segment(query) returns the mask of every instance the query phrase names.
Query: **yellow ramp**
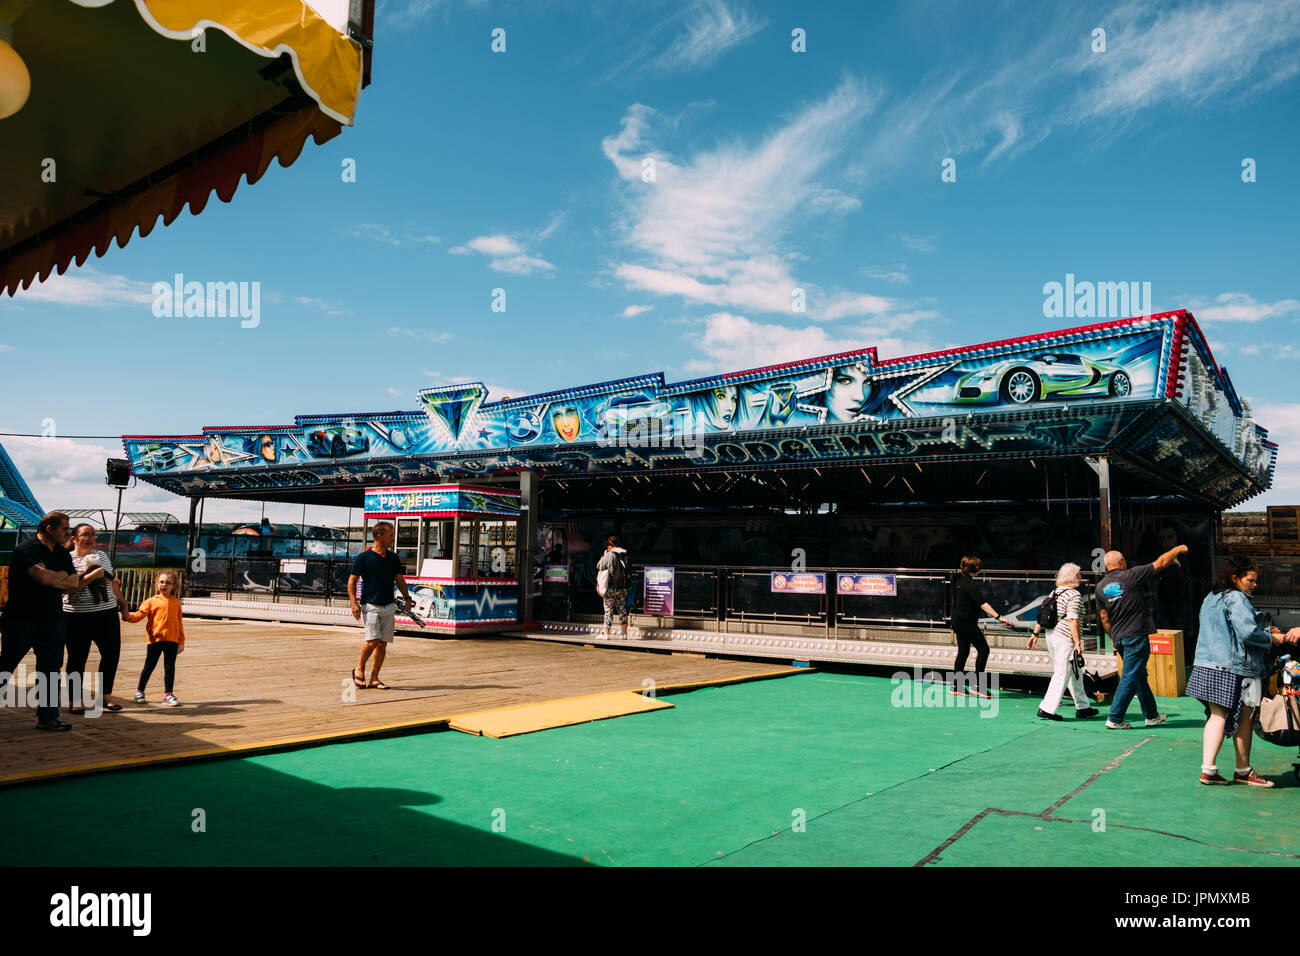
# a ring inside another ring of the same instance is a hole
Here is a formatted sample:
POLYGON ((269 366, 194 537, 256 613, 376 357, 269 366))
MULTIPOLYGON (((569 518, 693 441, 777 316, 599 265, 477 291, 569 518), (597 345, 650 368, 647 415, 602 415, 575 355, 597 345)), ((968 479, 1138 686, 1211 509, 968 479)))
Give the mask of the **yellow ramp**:
POLYGON ((448 723, 452 729, 472 734, 499 738, 631 714, 671 708, 671 703, 630 691, 617 691, 513 706, 452 716, 448 723))

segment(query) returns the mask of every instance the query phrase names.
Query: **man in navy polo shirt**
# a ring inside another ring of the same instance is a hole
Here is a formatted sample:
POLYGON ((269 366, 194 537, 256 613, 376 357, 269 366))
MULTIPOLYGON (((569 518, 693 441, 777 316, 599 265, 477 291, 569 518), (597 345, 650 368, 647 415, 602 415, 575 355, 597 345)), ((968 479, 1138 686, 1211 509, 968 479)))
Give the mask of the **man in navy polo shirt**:
POLYGON ((1178 556, 1188 551, 1187 545, 1178 545, 1148 564, 1129 569, 1124 555, 1117 551, 1108 551, 1104 557, 1107 572, 1096 586, 1096 595, 1102 627, 1110 634, 1114 650, 1122 657, 1123 672, 1115 693, 1105 727, 1112 729, 1130 729, 1131 725, 1124 719, 1127 707, 1136 693, 1148 728, 1164 722, 1168 716, 1158 712, 1155 699, 1148 685, 1147 664, 1150 654, 1149 636, 1153 622, 1147 599, 1145 586, 1156 574, 1175 563, 1178 556))
POLYGON ((66 545, 70 535, 70 521, 64 513, 53 512, 44 516, 39 523, 36 538, 18 544, 13 551, 10 565, 8 598, 0 618, 0 689, 12 677, 12 673, 29 650, 35 650, 38 684, 36 729, 63 732, 72 726, 58 717, 58 701, 66 635, 62 600, 64 592, 72 592, 105 576, 103 567, 78 574, 66 545))
POLYGON ((412 604, 401 562, 392 548, 395 540, 394 527, 391 522, 381 521, 373 529, 374 544, 356 557, 347 585, 353 617, 364 624, 365 638, 358 665, 353 671, 352 678, 357 687, 389 689, 378 677, 386 655, 386 646, 395 639, 395 587, 400 589, 408 609, 412 604), (374 663, 369 682, 365 678, 366 663, 373 653, 374 663), (361 585, 358 599, 358 581, 361 585))

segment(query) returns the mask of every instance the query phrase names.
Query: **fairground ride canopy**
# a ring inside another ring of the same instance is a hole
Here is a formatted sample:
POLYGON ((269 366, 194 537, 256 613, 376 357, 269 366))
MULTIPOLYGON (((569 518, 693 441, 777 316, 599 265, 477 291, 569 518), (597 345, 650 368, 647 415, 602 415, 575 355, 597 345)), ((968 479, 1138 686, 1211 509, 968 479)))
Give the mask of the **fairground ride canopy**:
POLYGON ((300 416, 287 426, 211 426, 189 436, 124 436, 124 446, 136 477, 178 494, 360 505, 363 487, 492 477, 534 469, 552 489, 581 485, 584 503, 652 500, 652 488, 670 489, 660 500, 682 505, 716 497, 733 504, 786 497, 806 501, 987 500, 1059 498, 1090 494, 1086 458, 1106 455, 1122 476, 1119 494, 1131 498, 1185 498, 1213 508, 1228 507, 1269 487, 1277 451, 1216 363, 1191 313, 1178 311, 883 361, 872 348, 671 384, 659 373, 492 402, 478 382, 420 390, 421 410, 300 416))
POLYGON ((123 247, 136 229, 148 236, 160 216, 168 226, 188 204, 194 215, 202 212, 212 192, 230 202, 242 176, 254 184, 277 158, 283 167, 295 162, 309 137, 322 144, 352 123, 361 89, 369 79, 372 0, 0 0, 0 117, 22 103, 0 126, 0 289, 9 293, 107 251, 114 240, 123 247))

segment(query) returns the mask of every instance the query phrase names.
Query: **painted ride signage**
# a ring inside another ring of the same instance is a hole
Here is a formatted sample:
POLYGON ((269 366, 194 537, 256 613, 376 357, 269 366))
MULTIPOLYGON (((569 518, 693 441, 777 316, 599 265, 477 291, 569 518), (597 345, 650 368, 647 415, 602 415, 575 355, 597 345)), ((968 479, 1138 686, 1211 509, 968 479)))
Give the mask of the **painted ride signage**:
POLYGON ((644 590, 643 605, 644 613, 654 616, 672 616, 674 612, 674 590, 675 586, 674 567, 645 567, 644 572, 644 590))

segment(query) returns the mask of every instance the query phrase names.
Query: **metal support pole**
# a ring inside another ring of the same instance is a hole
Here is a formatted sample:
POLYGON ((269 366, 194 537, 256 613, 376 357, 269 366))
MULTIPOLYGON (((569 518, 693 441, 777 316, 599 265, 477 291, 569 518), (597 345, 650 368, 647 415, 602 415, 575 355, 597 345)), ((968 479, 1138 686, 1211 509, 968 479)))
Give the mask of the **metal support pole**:
POLYGON ((516 535, 519 552, 518 573, 517 622, 524 627, 532 627, 534 622, 533 593, 533 575, 540 505, 539 496, 540 486, 536 472, 532 470, 526 470, 519 473, 520 511, 516 535))
POLYGON ((1109 464, 1109 459, 1105 456, 1099 456, 1097 470, 1099 478, 1099 498, 1101 545, 1103 551, 1112 551, 1111 486, 1109 464))
POLYGON ((189 572, 192 566, 192 557, 197 546, 198 528, 196 521, 200 498, 191 496, 190 501, 189 518, 186 549, 182 575, 182 592, 186 597, 191 595, 191 582, 189 572))
POLYGON ((120 487, 118 489, 118 501, 115 516, 114 530, 110 556, 110 561, 116 569, 116 555, 117 539, 120 523, 122 494, 124 489, 120 487))

